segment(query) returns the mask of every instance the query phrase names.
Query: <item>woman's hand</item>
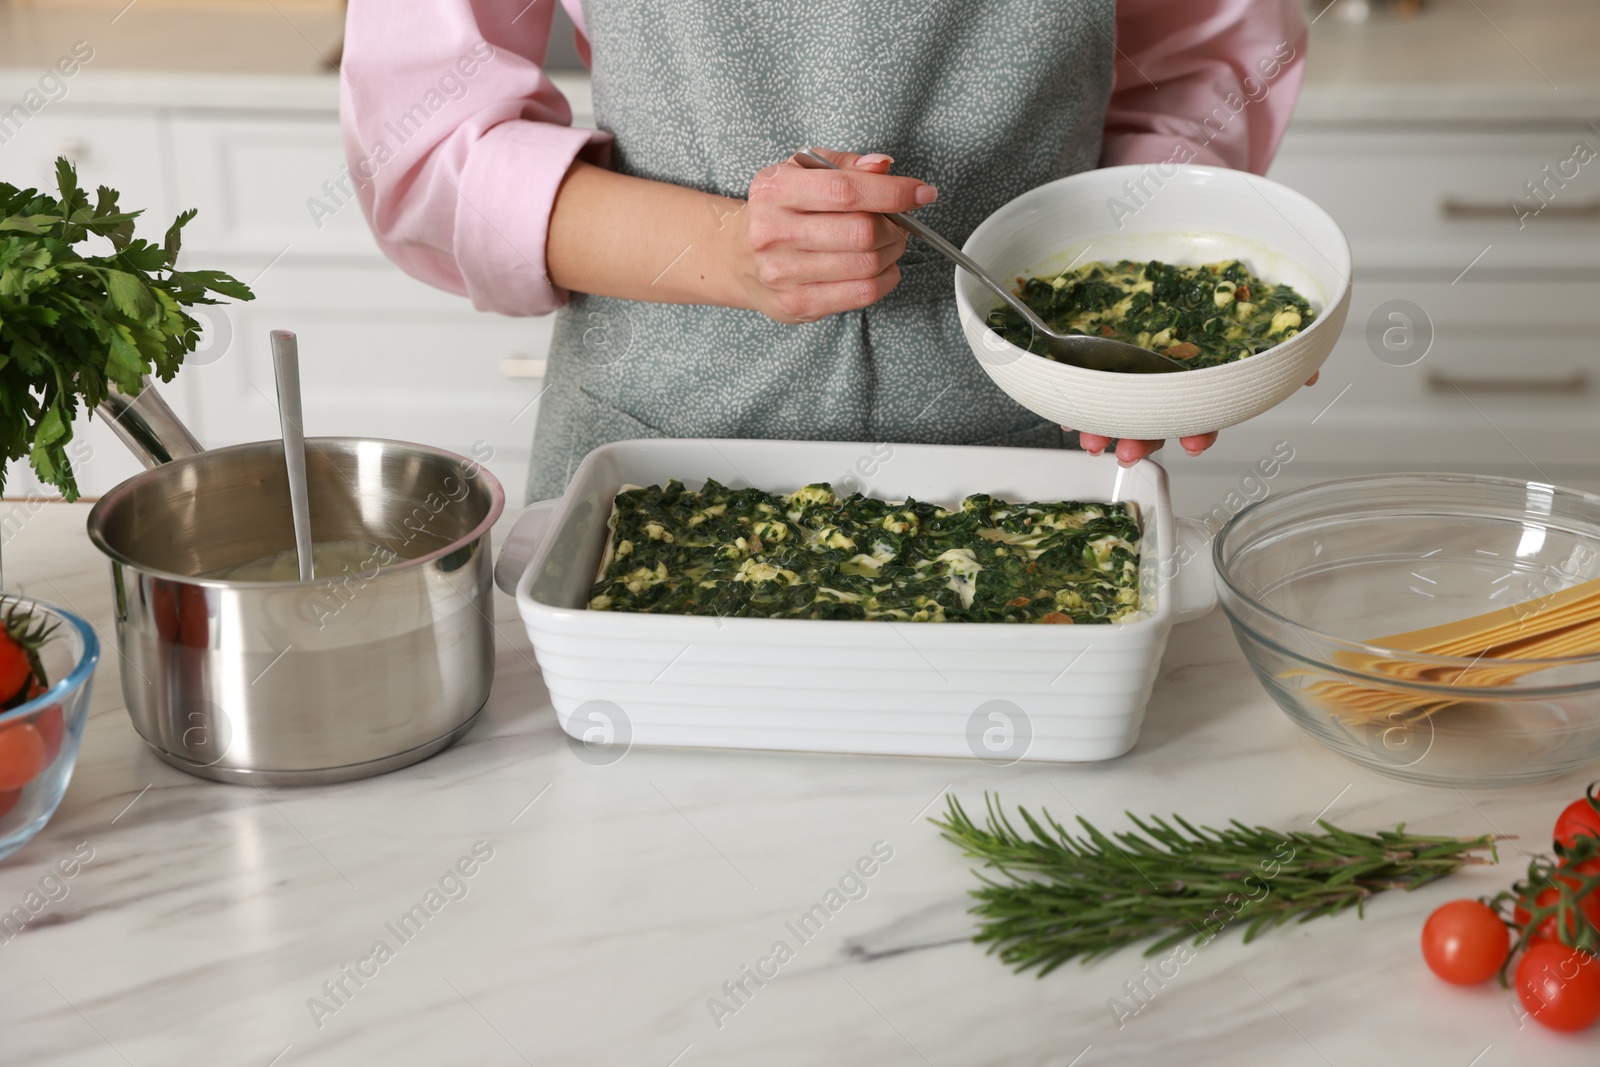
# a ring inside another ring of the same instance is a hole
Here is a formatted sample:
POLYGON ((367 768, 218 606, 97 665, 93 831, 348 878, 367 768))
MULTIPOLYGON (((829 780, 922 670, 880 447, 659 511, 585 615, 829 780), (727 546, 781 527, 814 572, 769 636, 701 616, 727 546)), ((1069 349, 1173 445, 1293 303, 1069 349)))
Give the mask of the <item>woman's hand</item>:
POLYGON ((906 247, 906 233, 882 216, 885 212, 909 211, 934 201, 937 189, 915 178, 887 174, 892 158, 881 154, 862 155, 817 149, 844 171, 804 169, 791 160, 763 170, 753 179, 734 245, 735 267, 753 308, 784 323, 802 323, 873 304, 896 286, 900 276, 896 263, 906 247))
MULTIPOLYGON (((1165 441, 1123 439, 1115 442, 1114 453, 1120 465, 1127 467, 1150 455, 1164 446, 1165 441)), ((1217 440, 1218 435, 1216 431, 1205 434, 1180 438, 1179 442, 1188 455, 1199 456, 1217 440)), ((1114 443, 1112 438, 1080 431, 1079 438, 1080 447, 1092 455, 1099 455, 1114 443)), ((1320 376, 1320 370, 1306 382, 1306 386, 1314 385, 1320 376)), ((1062 427, 1070 432, 1071 427, 1062 427)))

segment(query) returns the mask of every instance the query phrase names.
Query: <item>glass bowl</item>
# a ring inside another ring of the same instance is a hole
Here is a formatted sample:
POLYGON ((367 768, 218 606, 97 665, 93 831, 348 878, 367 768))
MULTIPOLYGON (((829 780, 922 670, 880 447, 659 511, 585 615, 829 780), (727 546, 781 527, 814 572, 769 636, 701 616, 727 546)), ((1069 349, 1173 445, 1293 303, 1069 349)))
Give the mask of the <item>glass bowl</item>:
POLYGON ((1600 760, 1600 655, 1493 661, 1405 652, 1374 643, 1376 638, 1460 620, 1539 598, 1600 576, 1600 497, 1547 484, 1486 476, 1447 474, 1382 474, 1329 482, 1267 498, 1244 509, 1219 533, 1213 544, 1219 599, 1246 659, 1273 700, 1309 735, 1343 756, 1388 776, 1418 783, 1468 787, 1503 786, 1561 776, 1600 760))
POLYGON ((99 643, 91 627, 79 617, 42 601, 6 596, 0 598, 0 614, 16 605, 32 609, 34 623, 56 624, 53 633, 37 652, 50 687, 43 692, 0 716, 0 777, 0 825, 0 861, 17 850, 42 829, 54 813, 71 779, 86 721, 94 670, 99 658, 99 643))

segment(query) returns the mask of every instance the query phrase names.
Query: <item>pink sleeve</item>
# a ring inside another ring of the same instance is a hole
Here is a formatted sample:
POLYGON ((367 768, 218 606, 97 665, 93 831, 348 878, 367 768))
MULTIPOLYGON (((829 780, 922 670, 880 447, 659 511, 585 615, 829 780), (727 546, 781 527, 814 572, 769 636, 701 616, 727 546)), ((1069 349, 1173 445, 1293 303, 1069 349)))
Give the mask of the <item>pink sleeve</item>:
POLYGON ((568 295, 547 277, 545 255, 549 219, 559 184, 578 155, 604 165, 609 155, 609 134, 571 128, 571 107, 542 70, 556 0, 436 0, 400 4, 389 0, 350 0, 342 65, 341 112, 346 154, 356 195, 383 252, 408 273, 440 288, 468 296, 476 308, 516 315, 543 314, 563 305, 568 295))
POLYGON ((1117 0, 1117 61, 1102 153, 1102 165, 1190 161, 1265 173, 1290 118, 1302 78, 1308 28, 1298 0, 1117 0))

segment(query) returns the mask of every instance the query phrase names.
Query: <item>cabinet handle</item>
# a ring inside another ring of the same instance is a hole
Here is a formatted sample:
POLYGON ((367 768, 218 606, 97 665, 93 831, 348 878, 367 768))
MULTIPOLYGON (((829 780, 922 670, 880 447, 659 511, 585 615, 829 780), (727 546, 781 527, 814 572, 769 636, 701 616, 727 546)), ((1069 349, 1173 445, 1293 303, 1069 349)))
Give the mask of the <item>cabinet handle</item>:
POLYGON ((500 371, 504 377, 515 379, 541 379, 545 377, 547 368, 547 360, 522 357, 508 357, 501 360, 500 371))
MULTIPOLYGON (((1517 217, 1507 201, 1495 203, 1462 200, 1447 196, 1441 201, 1440 209, 1445 218, 1460 220, 1517 217)), ((1600 222, 1600 198, 1586 202, 1574 203, 1548 203, 1538 210, 1537 216, 1572 221, 1590 220, 1600 222)))
POLYGON ((1425 378, 1427 387, 1434 392, 1546 394, 1586 392, 1591 384, 1588 371, 1580 370, 1560 378, 1526 378, 1518 377, 1496 378, 1466 378, 1430 371, 1425 378))

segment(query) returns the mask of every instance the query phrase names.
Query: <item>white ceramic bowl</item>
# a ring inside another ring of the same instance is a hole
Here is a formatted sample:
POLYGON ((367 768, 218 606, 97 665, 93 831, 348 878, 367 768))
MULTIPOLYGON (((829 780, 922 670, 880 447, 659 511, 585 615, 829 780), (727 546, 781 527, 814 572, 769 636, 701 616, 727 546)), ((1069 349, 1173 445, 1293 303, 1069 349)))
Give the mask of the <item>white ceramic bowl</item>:
POLYGON ((1334 219, 1305 196, 1260 176, 1220 168, 1129 165, 1079 173, 1030 190, 996 211, 971 234, 963 250, 1003 279, 1061 270, 1076 262, 1156 259, 1186 266, 1239 258, 1268 283, 1287 283, 1308 299, 1317 314, 1312 324, 1286 342, 1243 361, 1173 374, 1138 375, 1088 370, 1052 361, 1007 343, 986 325, 986 317, 1000 300, 962 270, 955 269, 956 302, 968 342, 992 379, 1019 404, 1061 425, 1114 438, 1161 439, 1207 433, 1243 422, 1288 398, 1314 374, 1335 346, 1349 306, 1351 262, 1348 242, 1334 219), (1132 197, 1124 183, 1142 183, 1144 191, 1132 197))

